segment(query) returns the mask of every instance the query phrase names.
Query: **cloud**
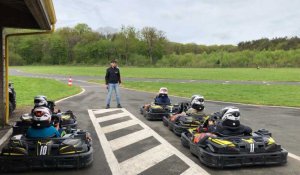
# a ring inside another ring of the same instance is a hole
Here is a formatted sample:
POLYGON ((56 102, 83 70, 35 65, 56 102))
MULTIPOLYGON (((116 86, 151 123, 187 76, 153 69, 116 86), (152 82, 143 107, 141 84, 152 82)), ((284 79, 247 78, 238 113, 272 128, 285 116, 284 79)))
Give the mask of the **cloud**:
POLYGON ((151 0, 147 1, 135 0, 127 0, 125 1, 115 0, 54 0, 55 7, 58 20, 58 26, 73 26, 78 23, 86 23, 94 29, 109 26, 113 28, 119 28, 123 25, 130 25, 140 29, 145 26, 151 26, 156 28, 165 32, 169 40, 177 42, 193 42, 201 44, 236 44, 240 41, 258 39, 264 37, 268 38, 299 35, 300 25, 300 12, 298 8, 300 5, 300 1, 296 0, 200 0, 151 0))

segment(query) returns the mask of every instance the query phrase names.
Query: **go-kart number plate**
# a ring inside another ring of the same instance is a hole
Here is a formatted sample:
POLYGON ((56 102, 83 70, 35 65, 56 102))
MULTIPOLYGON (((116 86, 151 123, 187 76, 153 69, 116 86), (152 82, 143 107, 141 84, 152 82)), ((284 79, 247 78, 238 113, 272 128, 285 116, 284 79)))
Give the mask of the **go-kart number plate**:
POLYGON ((38 147, 37 151, 37 155, 39 156, 43 156, 48 155, 48 147, 47 143, 38 143, 37 147, 38 147))

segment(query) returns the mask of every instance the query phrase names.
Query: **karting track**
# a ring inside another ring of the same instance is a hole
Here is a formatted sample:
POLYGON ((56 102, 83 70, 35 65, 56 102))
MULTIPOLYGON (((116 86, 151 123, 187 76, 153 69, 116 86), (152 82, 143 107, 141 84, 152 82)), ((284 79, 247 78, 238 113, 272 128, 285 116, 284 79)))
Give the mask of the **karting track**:
MULTIPOLYGON (((79 128, 89 130, 93 136, 94 162, 92 166, 88 168, 79 170, 57 171, 51 171, 43 172, 43 174, 78 174, 82 175, 103 174, 107 175, 112 174, 142 174, 217 174, 252 174, 300 174, 300 150, 298 146, 300 142, 300 138, 298 134, 300 130, 298 126, 300 122, 300 109, 294 108, 284 108, 260 106, 242 105, 234 105, 240 108, 242 116, 241 119, 243 124, 251 126, 254 131, 260 128, 265 128, 272 132, 275 140, 291 153, 295 155, 297 159, 289 157, 286 165, 282 166, 256 167, 216 170, 208 168, 202 165, 196 157, 192 156, 189 150, 181 146, 180 138, 174 135, 168 128, 164 127, 161 121, 147 121, 144 117, 139 114, 139 108, 142 104, 151 102, 155 94, 124 89, 121 89, 121 93, 122 109, 113 109, 107 110, 103 109, 105 105, 106 89, 102 86, 90 83, 73 76, 73 84, 80 86, 86 90, 81 94, 58 103, 57 107, 63 110, 72 110, 78 115, 79 128)), ((231 104, 219 102, 206 102, 206 112, 211 113, 231 104)), ((67 83, 67 77, 64 78, 53 75, 44 75, 44 77, 59 79, 67 83)), ((13 71, 11 75, 36 76, 34 75, 13 71)), ((184 100, 183 98, 171 97, 172 102, 176 102, 184 100)), ((39 174, 42 172, 30 172, 25 174, 39 174)), ((112 107, 116 106, 113 97, 112 107)))

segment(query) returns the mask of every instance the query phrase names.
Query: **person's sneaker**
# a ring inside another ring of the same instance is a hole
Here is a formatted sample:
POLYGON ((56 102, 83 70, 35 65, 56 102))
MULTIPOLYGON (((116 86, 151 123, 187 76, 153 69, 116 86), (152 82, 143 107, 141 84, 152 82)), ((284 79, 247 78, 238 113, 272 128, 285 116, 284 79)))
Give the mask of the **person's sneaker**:
POLYGON ((106 105, 106 109, 109 109, 110 107, 110 105, 106 105))
POLYGON ((118 103, 117 108, 121 108, 123 107, 119 104, 118 103))

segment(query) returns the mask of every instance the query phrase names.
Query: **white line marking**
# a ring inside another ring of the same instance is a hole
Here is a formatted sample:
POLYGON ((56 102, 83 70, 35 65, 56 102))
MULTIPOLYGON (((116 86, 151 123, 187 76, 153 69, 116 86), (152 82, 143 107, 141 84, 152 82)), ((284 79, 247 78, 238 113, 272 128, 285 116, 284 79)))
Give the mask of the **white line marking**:
POLYGON ((110 141, 110 144, 113 151, 117 150, 124 147, 137 142, 147 138, 151 136, 151 132, 150 134, 149 131, 144 129, 127 135, 110 141))
MULTIPOLYGON (((118 108, 114 109, 101 109, 101 112, 100 110, 92 109, 95 110, 94 113, 94 114, 98 115, 96 114, 100 114, 108 112, 113 112, 121 109, 116 109, 118 108)), ((114 115, 116 114, 111 114, 114 115)))
POLYGON ((92 110, 88 110, 89 115, 91 120, 93 124, 99 140, 105 155, 107 161, 112 173, 112 175, 120 175, 122 174, 120 170, 119 164, 117 160, 110 147, 110 145, 105 136, 100 126, 96 120, 96 118, 92 110))
POLYGON ((85 90, 84 88, 80 88, 83 90, 79 93, 68 97, 55 101, 55 103, 59 103, 70 98, 81 95, 82 94, 86 91, 85 90))
MULTIPOLYGON (((126 160, 119 165, 117 159, 113 153, 113 149, 118 149, 128 144, 126 143, 121 143, 122 139, 128 138, 128 135, 111 141, 109 142, 106 138, 102 128, 101 128, 96 119, 94 113, 99 113, 110 112, 106 109, 95 110, 88 110, 89 114, 97 133, 99 139, 104 151, 105 156, 110 167, 113 175, 128 174, 136 174, 136 172, 140 172, 144 171, 148 167, 150 167, 160 162, 162 158, 163 155, 175 155, 187 164, 190 168, 189 172, 197 172, 194 174, 199 174, 208 175, 208 172, 207 172, 194 162, 183 154, 148 126, 141 121, 136 117, 126 110, 127 109, 122 108, 124 114, 130 116, 135 123, 138 124, 144 128, 150 136, 152 136, 158 140, 161 144, 159 146, 159 156, 154 156, 154 152, 153 154, 147 154, 151 156, 143 159, 138 159, 138 157, 142 157, 148 153, 142 153, 130 159, 126 160), (114 145, 119 141, 120 145, 114 145), (155 161, 155 164, 150 164, 155 161), (151 162, 147 164, 146 161, 151 162), (135 165, 131 164, 135 162, 135 165), (165 150, 161 152, 161 150, 165 150), (159 159, 159 161, 155 159, 159 159)), ((140 137, 135 139, 141 139, 143 136, 138 136, 140 137)), ((134 138, 131 134, 132 138, 132 143, 134 138)), ((109 109, 112 111, 115 109, 109 109)), ((151 150, 155 150, 153 147, 151 150)), ((136 132, 141 132, 140 130, 136 132)))
POLYGON ((182 160, 188 165, 192 168, 195 169, 196 173, 197 172, 199 173, 197 174, 208 175, 208 172, 207 172, 202 168, 190 159, 187 157, 182 153, 176 149, 176 148, 163 138, 157 133, 148 126, 126 110, 127 109, 123 109, 124 113, 125 113, 132 117, 133 119, 134 120, 144 128, 149 130, 156 139, 165 146, 168 147, 168 150, 179 157, 182 160))
POLYGON ((195 175, 199 173, 199 171, 198 173, 195 169, 191 168, 188 168, 187 170, 180 174, 183 175, 195 175))
POLYGON ((297 160, 300 161, 300 157, 296 155, 289 152, 288 155, 288 156, 297 160))
POLYGON ((115 131, 128 127, 132 126, 137 124, 137 122, 133 120, 130 120, 126 121, 115 124, 104 127, 102 127, 102 131, 105 133, 109 133, 115 131))
POLYGON ((168 151, 168 149, 163 145, 159 145, 155 147, 140 154, 125 161, 121 163, 120 164, 120 168, 124 175, 131 175, 138 174, 149 168, 158 163, 164 160, 172 155, 172 153, 168 151))
POLYGON ((0 145, 2 145, 11 135, 13 131, 13 130, 11 127, 6 133, 0 140, 0 145))
POLYGON ((121 113, 120 114, 116 114, 103 117, 99 117, 97 118, 97 122, 102 122, 111 120, 120 118, 128 116, 121 113))

